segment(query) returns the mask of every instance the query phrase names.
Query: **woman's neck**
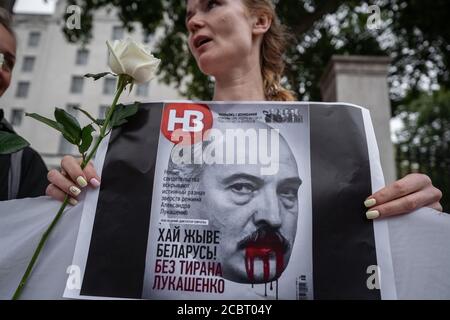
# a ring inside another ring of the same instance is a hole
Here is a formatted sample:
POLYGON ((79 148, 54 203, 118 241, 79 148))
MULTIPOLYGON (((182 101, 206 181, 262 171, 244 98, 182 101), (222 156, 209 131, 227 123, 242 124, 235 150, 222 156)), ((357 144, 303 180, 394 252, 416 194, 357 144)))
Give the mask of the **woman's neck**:
POLYGON ((266 100, 264 92, 263 80, 259 63, 253 63, 253 67, 245 68, 241 68, 237 70, 231 70, 221 77, 216 77, 215 80, 214 101, 262 101, 266 100))

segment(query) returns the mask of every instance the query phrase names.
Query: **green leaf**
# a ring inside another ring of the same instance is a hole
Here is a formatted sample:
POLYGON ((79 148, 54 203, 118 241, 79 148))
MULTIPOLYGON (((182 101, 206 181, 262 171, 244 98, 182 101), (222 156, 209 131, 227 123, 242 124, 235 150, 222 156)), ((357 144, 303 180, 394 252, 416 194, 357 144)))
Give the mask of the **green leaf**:
POLYGON ((90 147, 92 143, 93 139, 92 134, 95 130, 92 125, 88 125, 82 129, 82 141, 80 146, 79 147, 79 152, 82 154, 86 152, 90 147))
POLYGON ((82 133, 81 127, 77 119, 63 109, 56 108, 54 113, 56 121, 64 127, 63 133, 64 137, 72 144, 79 145, 81 140, 81 131, 82 133))
POLYGON ((139 104, 141 104, 137 102, 134 103, 136 104, 125 106, 123 104, 119 104, 117 105, 113 115, 112 114, 110 126, 112 128, 120 126, 128 122, 126 119, 129 118, 137 113, 139 104))
POLYGON ((120 120, 119 120, 115 123, 113 127, 118 127, 128 122, 126 119, 122 119, 120 120))
POLYGON ((104 73, 94 74, 90 74, 92 73, 86 74, 83 76, 86 78, 93 78, 95 82, 96 81, 108 75, 114 75, 114 76, 116 75, 110 72, 102 72, 104 73))
MULTIPOLYGON (((79 144, 79 139, 77 143, 77 138, 75 134, 75 136, 66 129, 62 123, 55 122, 55 121, 39 115, 35 113, 30 114, 26 112, 26 115, 47 125, 62 133, 63 136, 69 143, 77 145, 79 144)), ((81 135, 81 128, 80 130, 80 137, 81 135)), ((62 109, 57 109, 57 110, 61 110, 62 109)), ((55 112, 56 113, 56 109, 55 112)))
POLYGON ((30 145, 25 139, 16 134, 3 131, 0 131, 0 153, 1 155, 10 154, 18 151, 30 145))
POLYGON ((76 138, 72 136, 66 132, 64 132, 64 128, 62 134, 63 136, 70 144, 77 145, 80 143, 78 142, 77 144, 76 138))
POLYGON ((105 122, 106 119, 96 119, 96 123, 100 126, 102 126, 105 122))
POLYGON ((26 113, 26 116, 28 116, 45 124, 58 131, 62 133, 63 131, 63 126, 55 121, 39 115, 40 114, 32 113, 26 113))

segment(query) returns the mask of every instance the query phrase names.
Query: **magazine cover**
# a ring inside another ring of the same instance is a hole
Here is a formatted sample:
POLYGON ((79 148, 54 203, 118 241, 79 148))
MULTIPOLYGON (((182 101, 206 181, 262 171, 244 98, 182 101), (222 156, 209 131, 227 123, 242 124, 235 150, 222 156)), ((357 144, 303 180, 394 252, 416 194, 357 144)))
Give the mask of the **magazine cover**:
POLYGON ((225 103, 211 102, 169 101, 142 105, 138 114, 125 125, 114 130, 101 158, 102 185, 99 191, 88 193, 84 207, 73 262, 81 270, 82 278, 81 288, 66 288, 64 297, 88 299, 116 298, 121 299, 240 299, 297 300, 343 298, 378 299, 396 297, 386 221, 367 221, 363 203, 367 196, 384 185, 373 128, 368 111, 358 106, 339 104, 268 102, 225 103))

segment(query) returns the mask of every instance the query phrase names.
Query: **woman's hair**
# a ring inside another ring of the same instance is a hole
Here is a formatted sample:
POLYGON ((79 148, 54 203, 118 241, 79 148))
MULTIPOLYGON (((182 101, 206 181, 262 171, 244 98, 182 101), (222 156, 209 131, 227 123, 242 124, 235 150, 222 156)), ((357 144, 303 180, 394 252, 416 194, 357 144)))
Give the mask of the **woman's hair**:
POLYGON ((9 12, 3 8, 0 8, 0 25, 1 25, 15 38, 16 38, 15 34, 12 28, 12 21, 11 16, 9 12))
POLYGON ((291 91, 284 88, 281 84, 281 79, 283 75, 285 64, 283 60, 283 55, 285 51, 287 44, 288 33, 285 26, 280 21, 276 13, 272 0, 243 0, 243 2, 250 11, 255 12, 264 12, 273 20, 270 28, 264 35, 261 48, 261 64, 265 94, 268 101, 292 101, 296 100, 295 94, 291 91))

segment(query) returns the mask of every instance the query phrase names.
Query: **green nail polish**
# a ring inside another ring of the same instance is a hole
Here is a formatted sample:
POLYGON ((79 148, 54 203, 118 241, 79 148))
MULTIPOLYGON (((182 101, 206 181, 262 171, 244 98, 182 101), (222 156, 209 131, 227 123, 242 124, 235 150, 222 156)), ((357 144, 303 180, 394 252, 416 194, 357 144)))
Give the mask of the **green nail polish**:
POLYGON ((371 220, 376 219, 380 216, 380 215, 379 211, 375 210, 370 211, 366 212, 366 215, 367 219, 371 220))
POLYGON ((374 206, 376 203, 376 199, 372 198, 367 200, 364 203, 364 205, 368 208, 374 206))

